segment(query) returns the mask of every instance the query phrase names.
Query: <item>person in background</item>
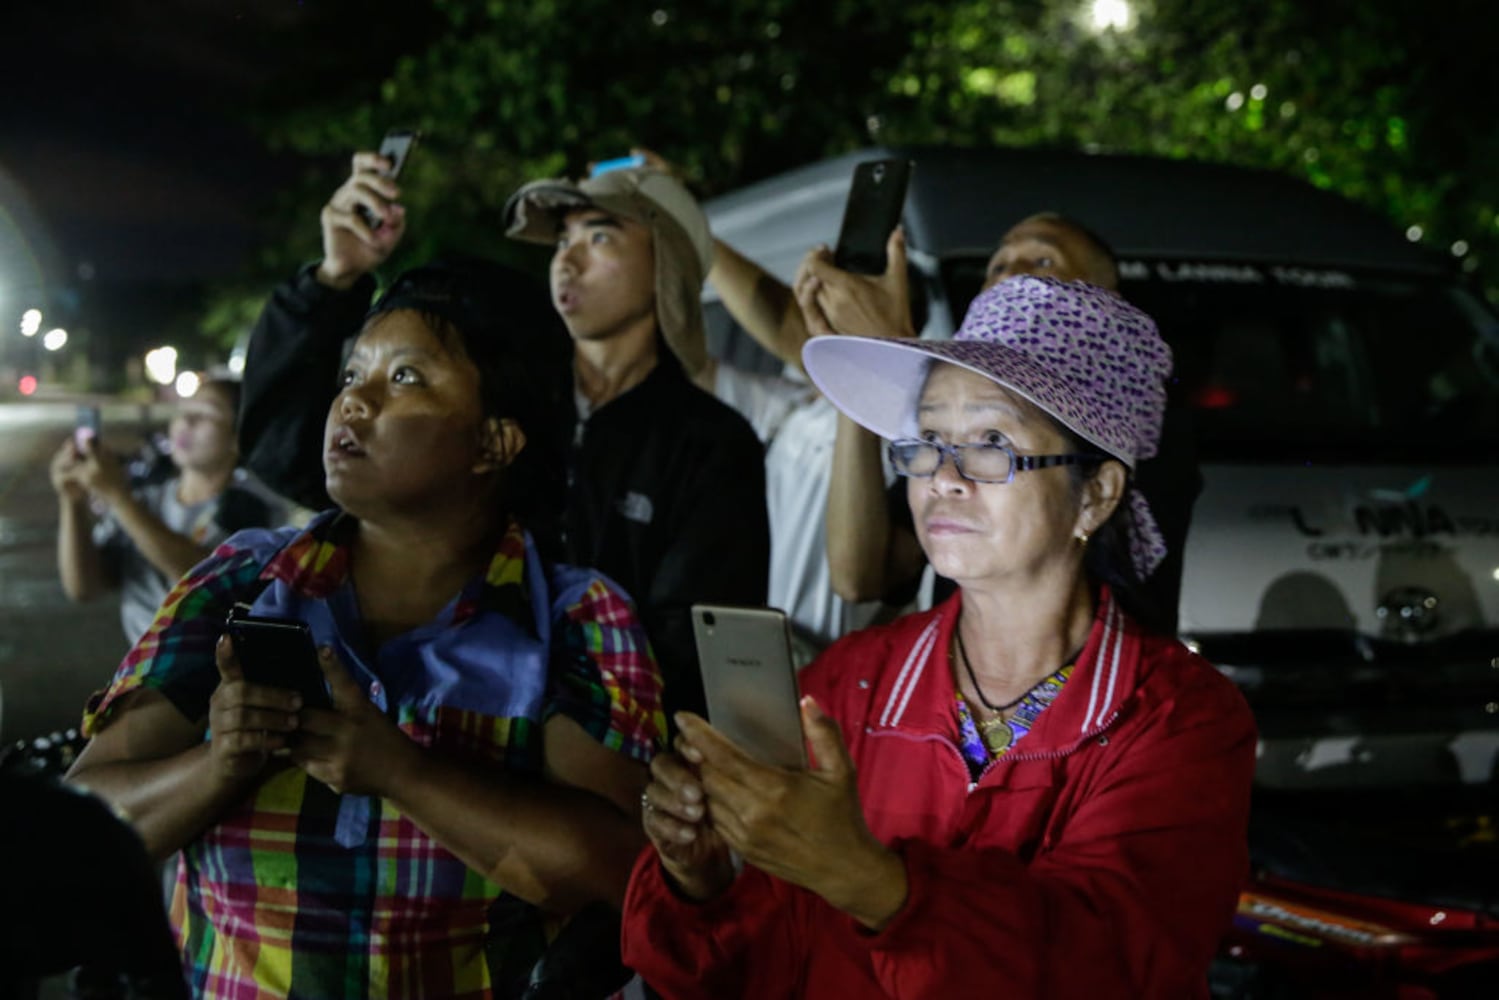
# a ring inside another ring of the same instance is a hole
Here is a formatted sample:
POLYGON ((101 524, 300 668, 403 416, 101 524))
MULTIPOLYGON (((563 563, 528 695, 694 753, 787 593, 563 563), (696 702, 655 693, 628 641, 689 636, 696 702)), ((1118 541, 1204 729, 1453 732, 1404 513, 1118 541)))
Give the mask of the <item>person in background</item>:
POLYGON ((132 484, 121 461, 94 437, 80 442, 71 437, 55 452, 50 469, 52 484, 59 498, 58 566, 63 588, 71 600, 84 601, 115 587, 120 590, 121 622, 127 640, 133 642, 143 634, 171 585, 212 552, 214 546, 237 530, 281 524, 288 512, 284 503, 237 465, 234 424, 239 394, 239 383, 211 378, 178 404, 168 428, 169 454, 176 473, 163 481, 132 484))
POLYGON ((700 298, 704 276, 713 261, 713 247, 706 217, 688 190, 671 175, 649 166, 602 172, 581 181, 553 179, 530 182, 511 195, 505 211, 508 236, 554 247, 549 272, 552 303, 572 339, 575 405, 573 489, 566 509, 567 538, 575 558, 608 572, 636 597, 665 679, 668 709, 705 706, 690 613, 693 603, 762 604, 766 601, 770 546, 763 447, 744 417, 692 383, 707 362, 700 298))
POLYGON ((481 262, 452 261, 408 271, 378 301, 343 367, 340 391, 326 415, 323 455, 328 493, 338 504, 302 528, 238 532, 179 583, 84 720, 92 739, 68 775, 128 815, 154 856, 182 851, 172 914, 191 988, 199 996, 509 997, 520 994, 525 981, 496 981, 491 969, 529 970, 560 923, 592 905, 620 905, 631 860, 642 844, 638 801, 663 730, 660 677, 632 605, 607 578, 556 562, 554 523, 565 487, 564 444, 554 410, 568 371, 508 309, 524 278, 481 262), (315 641, 331 707, 315 707, 296 693, 255 682, 223 633, 230 610, 305 622, 315 641), (496 898, 515 900, 502 939, 489 940, 489 913, 496 898))
MULTIPOLYGON (((809 336, 800 308, 790 289, 722 240, 715 238, 709 280, 734 321, 786 367, 784 375, 753 373, 709 355, 696 375, 697 384, 742 414, 765 444, 765 486, 770 529, 770 567, 768 604, 784 610, 790 618, 798 661, 803 664, 836 638, 875 619, 882 611, 878 602, 846 603, 832 588, 827 557, 826 510, 838 413, 806 378, 801 366, 801 351, 809 336)), ((649 166, 676 174, 673 166, 649 149, 633 149, 649 166)))
MULTIPOLYGON (((827 510, 828 557, 833 588, 848 601, 881 600, 899 606, 912 600, 926 564, 900 484, 887 488, 878 438, 845 417, 839 422, 827 510)), ((888 268, 883 275, 867 277, 838 270, 827 247, 816 248, 804 262, 794 289, 805 323, 812 336, 841 332, 883 337, 915 337, 907 318, 908 278, 905 241, 898 232, 888 245, 888 268)), ((1168 405, 1159 450, 1135 471, 1140 491, 1148 498, 1167 542, 1168 554, 1139 591, 1135 611, 1164 632, 1175 633, 1182 571, 1182 557, 1193 504, 1203 488, 1187 410, 1168 405)), ((987 265, 983 289, 1025 274, 1087 283, 1116 292, 1120 276, 1109 245, 1081 223, 1047 211, 1023 219, 1005 233, 987 265)), ((938 576, 933 592, 933 603, 940 603, 956 585, 938 576)))
POLYGON ((1163 558, 1164 542, 1130 473, 1159 439, 1171 355, 1149 318, 1106 289, 1024 276, 980 294, 952 342, 841 336, 812 339, 803 353, 809 375, 844 414, 888 441, 926 558, 959 589, 939 607, 843 638, 801 674, 801 719, 812 761, 806 770, 767 767, 701 719, 684 713, 674 751, 657 755, 643 805, 650 846, 638 857, 626 897, 622 944, 625 959, 664 997, 947 997, 984 992, 1070 998, 1207 997, 1207 970, 1248 872, 1247 823, 1256 744, 1253 716, 1234 685, 1173 637, 1147 630, 1128 612, 1130 590, 1163 558))

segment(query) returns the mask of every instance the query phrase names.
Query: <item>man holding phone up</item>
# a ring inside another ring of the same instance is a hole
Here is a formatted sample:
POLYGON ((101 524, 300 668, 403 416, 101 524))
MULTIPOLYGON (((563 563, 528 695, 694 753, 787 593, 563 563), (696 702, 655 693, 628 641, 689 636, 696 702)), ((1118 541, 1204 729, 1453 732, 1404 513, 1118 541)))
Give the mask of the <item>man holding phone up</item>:
MULTIPOLYGON (((540 300, 516 303, 512 321, 553 326, 561 320, 572 340, 575 414, 564 544, 567 562, 600 570, 622 586, 637 604, 663 672, 667 710, 704 707, 689 614, 692 603, 759 604, 765 601, 769 552, 761 445, 748 423, 690 382, 705 360, 699 294, 712 252, 706 220, 685 187, 661 171, 625 167, 577 183, 552 179, 526 185, 506 205, 509 235, 555 246, 550 271, 553 310, 540 300)), ((375 284, 372 272, 388 258, 406 232, 399 189, 380 156, 356 153, 351 175, 321 212, 324 258, 276 290, 257 323, 247 360, 240 437, 250 467, 307 506, 325 506, 320 464, 323 418, 334 391, 343 340, 358 331, 375 284), (359 215, 361 206, 382 223, 374 228, 359 215)))

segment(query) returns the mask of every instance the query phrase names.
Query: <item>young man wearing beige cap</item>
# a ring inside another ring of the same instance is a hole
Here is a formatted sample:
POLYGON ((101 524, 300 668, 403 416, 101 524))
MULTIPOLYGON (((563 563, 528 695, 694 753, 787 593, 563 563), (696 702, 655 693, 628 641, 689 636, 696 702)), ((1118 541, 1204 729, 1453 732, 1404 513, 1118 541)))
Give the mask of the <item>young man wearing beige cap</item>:
POLYGON ((577 476, 567 512, 568 548, 618 580, 637 599, 663 671, 668 710, 701 703, 702 693, 688 612, 693 602, 762 604, 766 597, 770 542, 765 503, 763 449, 754 431, 739 414, 691 382, 707 362, 700 299, 702 284, 714 256, 707 219, 685 186, 663 171, 639 167, 604 172, 582 181, 542 180, 525 185, 511 197, 504 212, 510 237, 555 246, 550 268, 551 301, 573 340, 577 423, 573 465, 577 476))

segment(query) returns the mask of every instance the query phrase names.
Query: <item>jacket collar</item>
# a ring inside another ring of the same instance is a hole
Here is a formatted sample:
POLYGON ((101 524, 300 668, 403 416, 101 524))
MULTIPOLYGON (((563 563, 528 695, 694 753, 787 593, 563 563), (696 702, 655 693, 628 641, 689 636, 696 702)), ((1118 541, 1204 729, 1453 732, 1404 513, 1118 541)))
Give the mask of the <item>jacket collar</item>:
POLYGON ((653 401, 665 393, 678 390, 682 385, 691 385, 679 360, 658 338, 657 361, 642 380, 619 395, 597 407, 588 415, 589 419, 602 412, 609 411, 612 418, 635 407, 651 406, 653 401))
MULTIPOLYGON (((1106 585, 1100 591, 1094 622, 1075 668, 1060 694, 1041 716, 1023 743, 1023 754, 1065 752, 1108 726, 1139 680, 1141 637, 1137 626, 1123 612, 1106 585)), ((913 616, 913 626, 891 645, 891 658, 873 702, 873 727, 958 738, 954 704, 957 693, 947 654, 961 606, 961 591, 925 615, 913 616)))

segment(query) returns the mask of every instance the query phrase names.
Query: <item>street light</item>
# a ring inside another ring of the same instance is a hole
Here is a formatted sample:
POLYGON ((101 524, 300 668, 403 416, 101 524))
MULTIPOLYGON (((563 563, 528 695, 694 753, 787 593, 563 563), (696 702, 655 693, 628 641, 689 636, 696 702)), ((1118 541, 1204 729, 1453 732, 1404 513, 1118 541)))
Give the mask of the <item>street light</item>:
POLYGON ((195 395, 201 384, 200 376, 194 371, 184 371, 177 375, 174 385, 175 391, 180 398, 187 399, 195 395))
POLYGON ((178 353, 174 347, 164 346, 150 351, 145 355, 144 362, 146 373, 154 382, 164 386, 173 384, 176 377, 176 366, 178 353))
POLYGON ((65 329, 61 328, 54 328, 46 333, 43 337, 42 343, 45 350, 55 352, 59 350, 67 343, 68 335, 65 329))
POLYGON ((1094 31, 1101 33, 1108 30, 1128 31, 1134 27, 1135 14, 1128 0, 1092 0, 1089 10, 1089 21, 1094 31))
POLYGON ((43 318, 41 312, 37 309, 33 308, 25 311, 22 315, 20 323, 20 331, 24 337, 32 337, 39 331, 43 318))

